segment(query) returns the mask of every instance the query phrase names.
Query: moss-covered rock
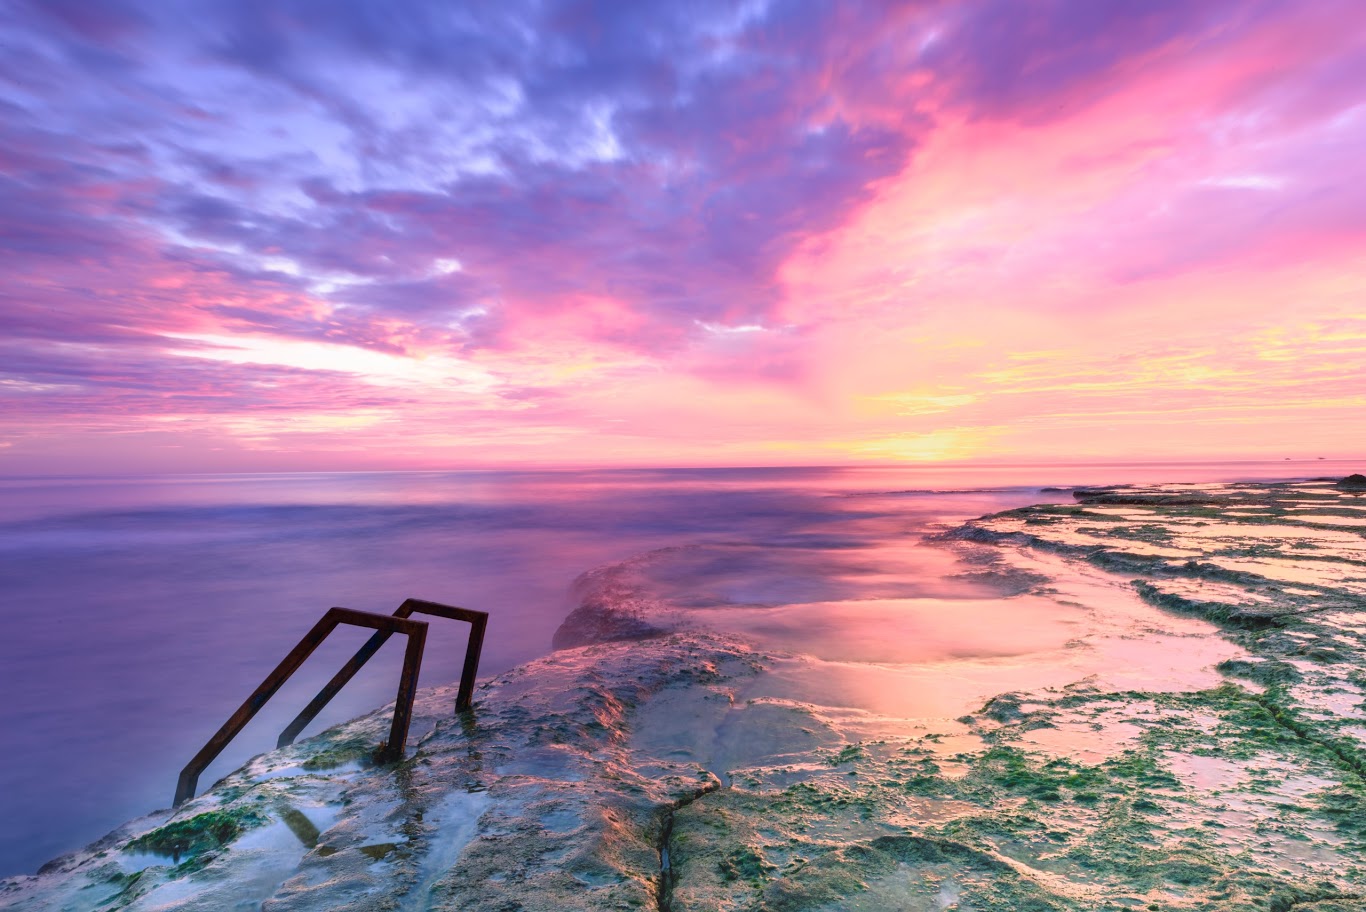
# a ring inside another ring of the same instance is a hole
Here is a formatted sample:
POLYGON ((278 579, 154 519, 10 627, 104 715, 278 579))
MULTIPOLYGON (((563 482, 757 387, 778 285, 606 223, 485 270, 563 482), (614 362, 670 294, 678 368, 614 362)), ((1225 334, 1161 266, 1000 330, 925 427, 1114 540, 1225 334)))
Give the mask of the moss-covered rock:
POLYGON ((203 852, 221 848, 233 842, 247 829, 264 824, 269 818, 253 808, 211 811, 170 823, 126 843, 125 850, 131 852, 145 852, 169 857, 178 862, 182 859, 189 859, 203 852))

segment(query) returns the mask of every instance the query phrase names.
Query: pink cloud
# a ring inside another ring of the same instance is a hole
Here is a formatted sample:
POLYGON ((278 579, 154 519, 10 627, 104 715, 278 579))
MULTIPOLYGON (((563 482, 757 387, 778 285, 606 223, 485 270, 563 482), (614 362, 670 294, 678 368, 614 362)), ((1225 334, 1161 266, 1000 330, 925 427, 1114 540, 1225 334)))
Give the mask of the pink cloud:
POLYGON ((825 462, 855 459, 1275 454, 1288 438, 1341 455, 1358 445, 1349 432, 1363 350, 1364 117, 1357 88, 1366 74, 1366 17, 1356 4, 947 0, 928 4, 773 5, 738 19, 731 4, 594 8, 509 4, 458 23, 419 3, 404 17, 374 17, 365 4, 195 5, 195 29, 163 5, 129 2, 101 12, 18 6, 4 33, 23 58, 0 63, 0 403, 0 465, 32 471, 113 438, 130 466, 143 439, 152 464, 179 447, 218 468, 316 463, 334 467, 512 462, 825 462))

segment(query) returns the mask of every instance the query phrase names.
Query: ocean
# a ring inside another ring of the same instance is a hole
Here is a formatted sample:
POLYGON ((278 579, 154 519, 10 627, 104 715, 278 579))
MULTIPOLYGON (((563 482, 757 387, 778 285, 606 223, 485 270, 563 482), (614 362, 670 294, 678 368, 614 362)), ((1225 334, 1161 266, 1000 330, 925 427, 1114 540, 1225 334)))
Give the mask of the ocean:
MULTIPOLYGON (((973 638, 1000 638, 992 625, 971 622, 1001 582, 979 580, 923 537, 971 518, 1032 503, 1071 501, 1067 486, 1135 482, 1266 480, 1347 474, 1362 467, 1326 461, 1265 463, 570 471, 500 471, 0 478, 0 813, 0 876, 32 872, 45 861, 96 839, 123 821, 169 805, 179 770, 324 611, 334 605, 387 613, 410 596, 486 611, 491 616, 480 673, 494 674, 551 651, 552 636, 585 590, 574 584, 585 572, 639 564, 643 555, 692 549, 652 578, 674 602, 713 616, 731 606, 817 606, 881 599, 885 616, 857 615, 867 625, 841 662, 877 661, 887 612, 958 605, 951 637, 915 644, 917 662, 972 650, 973 638)), ((367 635, 345 627, 332 636, 200 780, 201 789, 275 742, 275 736, 367 635)), ((388 645, 304 733, 315 732, 393 699, 402 646, 388 645)), ((432 618, 421 683, 446 683, 459 677, 465 627, 432 618)), ((801 649, 798 632, 765 630, 763 634, 801 649)))

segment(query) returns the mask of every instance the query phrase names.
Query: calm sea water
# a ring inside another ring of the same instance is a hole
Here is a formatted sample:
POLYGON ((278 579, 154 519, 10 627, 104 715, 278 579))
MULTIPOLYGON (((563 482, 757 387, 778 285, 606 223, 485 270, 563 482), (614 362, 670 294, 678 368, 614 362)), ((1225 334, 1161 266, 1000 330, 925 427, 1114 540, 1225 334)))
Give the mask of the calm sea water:
MULTIPOLYGON (((1041 487, 1138 481, 1208 481, 1339 475, 1357 468, 1328 462, 1108 466, 303 474, 101 478, 0 479, 0 842, 0 876, 24 872, 102 835, 123 821, 169 804, 178 771, 327 607, 338 605, 388 613, 409 595, 484 610, 492 615, 481 673, 494 673, 549 652, 552 633, 572 606, 567 589, 579 573, 657 548, 709 542, 742 543, 751 554, 783 550, 782 563, 755 561, 728 569, 727 585, 755 600, 792 603, 824 588, 824 567, 802 565, 800 542, 819 541, 823 551, 914 540, 936 525, 1069 495, 1041 487)), ((199 781, 203 787, 273 743, 276 734, 366 636, 345 628, 332 637, 199 781)), ((389 645, 309 729, 310 733, 393 699, 402 646, 389 645)), ((465 629, 432 619, 422 684, 447 683, 458 677, 465 629)), ((898 555, 888 574, 905 580, 943 572, 943 557, 918 565, 914 551, 869 549, 898 555)))

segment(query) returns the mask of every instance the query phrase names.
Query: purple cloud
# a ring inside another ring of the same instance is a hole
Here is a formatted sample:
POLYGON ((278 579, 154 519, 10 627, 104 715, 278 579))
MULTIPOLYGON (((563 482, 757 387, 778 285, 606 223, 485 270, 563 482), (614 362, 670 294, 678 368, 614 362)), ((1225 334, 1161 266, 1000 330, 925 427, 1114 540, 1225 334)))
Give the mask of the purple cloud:
MULTIPOLYGON (((914 4, 775 2, 741 6, 728 2, 361 2, 357 0, 140 0, 9 2, 0 3, 0 260, 9 278, 0 295, 0 327, 21 349, 4 370, 41 385, 59 376, 83 389, 92 409, 145 388, 201 390, 204 379, 176 360, 155 383, 136 371, 82 370, 58 345, 81 341, 126 348, 151 372, 161 334, 216 330, 349 344, 385 353, 414 348, 474 354, 517 348, 529 327, 607 299, 624 319, 579 330, 618 349, 665 358, 703 349, 691 364, 702 377, 729 372, 787 381, 802 374, 799 334, 783 326, 780 269, 802 242, 844 225, 888 178, 901 174, 942 118, 1041 123, 1088 105, 1171 56, 1226 53, 1257 31, 1341 19, 1338 42, 1287 50, 1294 78, 1252 72, 1209 101, 1211 108, 1253 109, 1283 127, 1300 118, 1330 118, 1353 102, 1364 71, 1353 6, 1333 1, 1310 15, 1288 1, 1192 3, 1175 0, 970 0, 914 4), (720 343, 715 328, 749 325, 773 331, 720 343)), ((1275 204, 1236 190, 1198 187, 1176 195, 1172 217, 1198 228, 1202 210, 1213 220, 1175 253, 1156 217, 1132 228, 1134 277, 1233 254, 1277 232, 1358 232, 1356 197, 1333 199, 1326 183, 1275 204)))

